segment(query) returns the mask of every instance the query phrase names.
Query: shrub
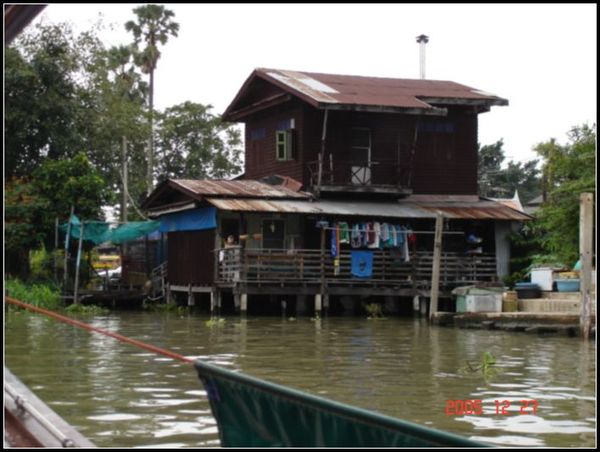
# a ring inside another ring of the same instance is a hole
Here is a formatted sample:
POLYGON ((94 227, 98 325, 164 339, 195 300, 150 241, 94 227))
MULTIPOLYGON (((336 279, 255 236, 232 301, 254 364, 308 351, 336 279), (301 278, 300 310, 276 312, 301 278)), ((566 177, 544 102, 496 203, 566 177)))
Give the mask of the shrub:
POLYGON ((29 303, 35 306, 50 309, 55 309, 61 306, 61 299, 59 290, 53 284, 37 284, 29 285, 25 284, 18 279, 8 279, 5 283, 6 294, 21 301, 29 303))

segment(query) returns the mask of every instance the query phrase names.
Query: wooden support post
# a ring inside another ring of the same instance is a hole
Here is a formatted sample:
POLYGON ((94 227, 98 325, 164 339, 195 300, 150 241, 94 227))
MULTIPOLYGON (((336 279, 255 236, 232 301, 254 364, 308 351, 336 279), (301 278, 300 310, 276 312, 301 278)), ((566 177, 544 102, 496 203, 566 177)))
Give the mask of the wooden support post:
POLYGON ((57 285, 58 283, 58 254, 57 256, 59 241, 59 219, 57 216, 55 219, 55 238, 54 259, 54 281, 57 285))
POLYGON ((71 230, 71 219, 74 214, 74 206, 72 206, 68 220, 67 227, 65 242, 64 270, 63 281, 63 290, 65 291, 67 290, 68 274, 68 263, 69 249, 69 245, 71 230))
POLYGON ((167 283, 166 288, 166 301, 168 305, 170 305, 174 303, 174 300, 172 292, 170 283, 167 283))
POLYGON ((318 156, 318 170, 317 187, 318 187, 316 191, 318 196, 320 196, 321 187, 322 183, 323 170, 323 166, 325 155, 326 144, 327 130, 328 110, 326 108, 324 112, 323 122, 321 142, 321 147, 320 152, 318 156))
POLYGON ((282 315, 283 317, 287 317, 287 304, 286 300, 281 300, 281 309, 282 315))
POLYGON ((315 315, 316 317, 320 316, 322 308, 322 295, 320 294, 315 294, 314 306, 315 310, 315 315))
POLYGON ((80 266, 82 247, 83 238, 84 230, 84 223, 82 220, 80 223, 80 233, 76 263, 76 268, 74 288, 74 303, 79 304, 78 294, 79 286, 79 280, 80 266))
POLYGON ((241 294, 233 292, 235 293, 233 294, 234 300, 234 308, 236 313, 240 313, 241 309, 241 294))
POLYGON ((433 259, 432 270, 431 292, 430 297, 430 308, 429 319, 431 321, 438 308, 439 287, 440 275, 441 251, 442 245, 443 215, 439 211, 436 216, 433 259))
POLYGON ((248 294, 243 292, 240 296, 240 307, 241 315, 244 316, 246 315, 248 308, 248 294))
POLYGON ((210 309, 211 315, 212 317, 215 313, 217 302, 218 292, 217 290, 213 290, 212 292, 211 290, 210 305, 210 309))
POLYGON ((127 204, 128 182, 127 157, 127 140, 124 135, 122 138, 122 189, 121 212, 121 219, 125 224, 128 220, 127 204))
POLYGON ((187 305, 189 306, 193 306, 195 305, 195 301, 194 294, 193 295, 191 284, 188 284, 188 298, 187 305))
POLYGON ((593 240, 593 221, 594 201, 592 193, 582 193, 580 196, 580 259, 581 263, 580 278, 581 301, 580 320, 581 335, 584 340, 589 339, 591 326, 591 288, 592 280, 591 276, 592 264, 593 240))

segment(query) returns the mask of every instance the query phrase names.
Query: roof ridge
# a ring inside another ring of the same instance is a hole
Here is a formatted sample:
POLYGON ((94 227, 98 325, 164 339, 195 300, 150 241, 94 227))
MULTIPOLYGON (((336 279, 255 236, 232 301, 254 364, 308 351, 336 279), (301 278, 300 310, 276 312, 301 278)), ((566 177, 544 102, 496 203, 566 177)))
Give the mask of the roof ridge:
POLYGON ((348 74, 343 74, 327 72, 310 72, 302 70, 289 69, 273 68, 257 67, 254 71, 268 72, 268 71, 291 72, 295 72, 308 75, 324 75, 342 77, 362 78, 369 79, 392 80, 402 80, 420 82, 435 82, 452 83, 463 86, 467 86, 451 80, 433 79, 406 78, 404 77, 388 77, 364 75, 348 74))

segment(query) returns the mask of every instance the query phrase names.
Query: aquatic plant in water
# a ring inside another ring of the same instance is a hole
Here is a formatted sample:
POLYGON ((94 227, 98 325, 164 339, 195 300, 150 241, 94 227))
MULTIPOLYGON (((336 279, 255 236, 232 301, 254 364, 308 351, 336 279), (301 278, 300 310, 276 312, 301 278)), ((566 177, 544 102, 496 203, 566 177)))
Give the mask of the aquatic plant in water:
POLYGON ((384 317, 381 304, 375 303, 367 303, 369 304, 364 304, 363 306, 366 311, 368 315, 368 319, 375 319, 384 318, 384 317))
POLYGON ((496 358, 489 352, 487 351, 483 353, 482 359, 480 364, 473 365, 467 361, 465 366, 460 370, 461 373, 468 374, 474 374, 480 372, 486 381, 491 378, 497 375, 499 371, 497 367, 495 367, 496 363, 496 358))

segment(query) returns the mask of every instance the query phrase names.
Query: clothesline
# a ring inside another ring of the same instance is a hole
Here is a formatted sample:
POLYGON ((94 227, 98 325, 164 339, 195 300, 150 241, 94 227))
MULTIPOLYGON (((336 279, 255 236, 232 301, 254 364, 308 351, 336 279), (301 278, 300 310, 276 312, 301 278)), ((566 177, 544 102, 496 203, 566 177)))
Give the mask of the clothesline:
MULTIPOLYGON (((408 230, 408 229, 404 231, 403 232, 415 234, 435 234, 435 231, 416 231, 408 230)), ((443 234, 460 235, 464 235, 465 233, 466 232, 456 231, 447 231, 441 233, 443 234)), ((318 227, 318 229, 329 230, 337 230, 337 228, 333 227, 318 227)), ((359 232, 363 232, 367 231, 367 229, 363 228, 359 228, 358 230, 359 232)), ((352 231, 352 228, 350 228, 349 231, 352 231)))

